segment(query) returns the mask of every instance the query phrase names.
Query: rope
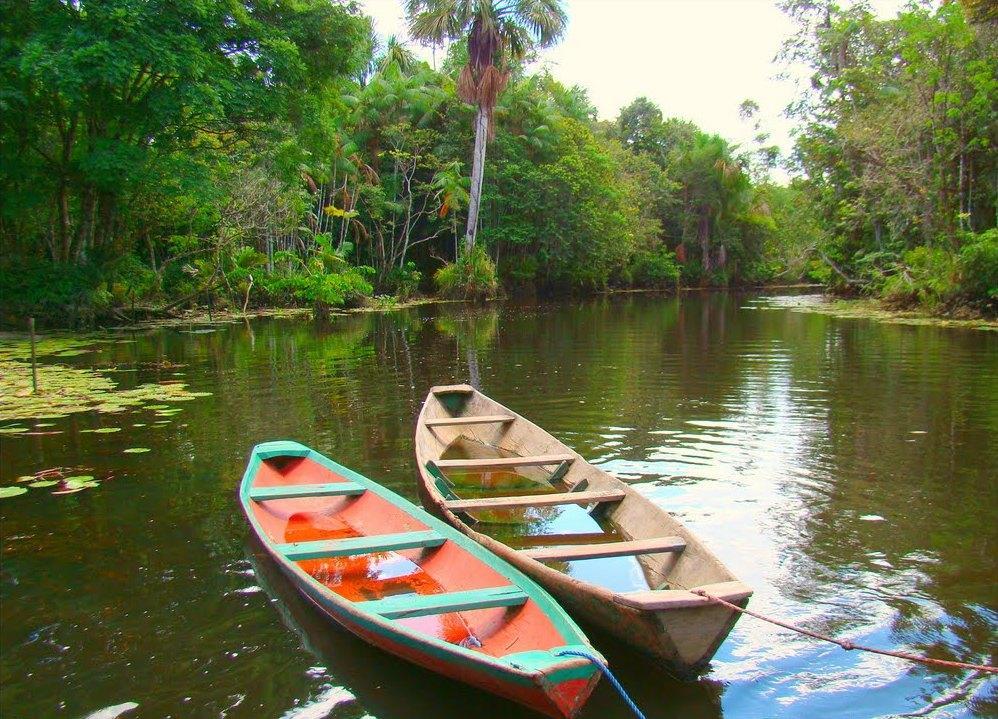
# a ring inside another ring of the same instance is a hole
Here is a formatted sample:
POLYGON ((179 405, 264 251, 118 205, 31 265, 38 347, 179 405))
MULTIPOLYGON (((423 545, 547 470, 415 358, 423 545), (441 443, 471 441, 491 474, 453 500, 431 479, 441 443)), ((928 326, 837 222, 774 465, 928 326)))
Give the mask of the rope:
POLYGON ((583 658, 588 660, 598 667, 610 682, 633 713, 637 719, 645 719, 645 716, 603 660, 597 656, 581 650, 563 649, 554 654, 561 656, 574 656, 583 658))
POLYGON ((846 650, 859 650, 924 664, 957 669, 965 669, 990 673, 998 673, 998 667, 938 659, 909 653, 882 649, 856 644, 847 640, 841 640, 769 617, 739 606, 715 596, 701 589, 691 589, 692 593, 721 604, 733 610, 810 637, 835 644, 846 650))

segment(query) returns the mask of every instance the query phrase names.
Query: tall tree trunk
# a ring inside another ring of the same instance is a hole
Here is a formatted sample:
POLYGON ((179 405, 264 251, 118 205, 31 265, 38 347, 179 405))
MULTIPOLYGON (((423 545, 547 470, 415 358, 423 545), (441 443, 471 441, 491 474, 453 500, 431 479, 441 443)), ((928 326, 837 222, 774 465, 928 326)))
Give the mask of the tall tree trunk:
POLYGON ((66 179, 60 181, 57 193, 58 228, 58 255, 52 258, 57 261, 68 262, 71 258, 71 245, 72 241, 70 207, 69 202, 69 192, 66 179))
POLYGON ((473 249, 476 240, 483 179, 488 127, 488 115, 485 109, 479 104, 476 114, 475 123, 475 140, 468 217, 465 241, 465 251, 469 252, 473 249))
POLYGON ((114 241, 117 227, 117 196, 108 191, 99 191, 95 226, 90 239, 90 247, 95 248, 104 247, 114 241))
POLYGON ((81 218, 76 247, 76 260, 85 259, 87 250, 93 246, 93 239, 95 228, 95 222, 98 200, 97 190, 93 185, 87 184, 83 190, 81 204, 81 218))
POLYGON ((710 240, 709 235, 710 221, 709 208, 702 206, 700 214, 698 231, 701 248, 702 270, 705 273, 711 270, 710 254, 709 250, 710 240))

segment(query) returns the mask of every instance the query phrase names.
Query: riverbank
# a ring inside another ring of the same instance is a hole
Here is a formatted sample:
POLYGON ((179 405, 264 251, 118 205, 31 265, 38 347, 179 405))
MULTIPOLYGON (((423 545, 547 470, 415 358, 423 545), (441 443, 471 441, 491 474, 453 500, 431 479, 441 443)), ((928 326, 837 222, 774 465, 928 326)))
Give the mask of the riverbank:
POLYGON ((779 298, 779 302, 774 303, 774 308, 789 309, 794 311, 816 313, 846 319, 866 319, 886 323, 919 326, 932 326, 994 331, 998 331, 998 319, 979 316, 962 318, 932 314, 926 310, 916 309, 897 310, 886 306, 882 300, 870 298, 843 298, 826 295, 804 295, 779 298))
MULTIPOLYGON (((814 283, 791 283, 787 284, 733 287, 685 286, 674 288, 609 288, 595 295, 609 297, 636 295, 681 295, 698 293, 743 292, 770 294, 816 290, 815 294, 795 294, 780 299, 776 306, 789 308, 795 311, 813 312, 848 319, 866 319, 897 324, 935 326, 998 331, 998 319, 971 313, 964 317, 936 314, 924 309, 893 309, 878 298, 839 297, 825 293, 825 286, 814 283)), ((161 309, 153 307, 138 308, 143 318, 131 322, 97 323, 92 327, 81 329, 51 323, 47 330, 76 331, 138 329, 171 327, 226 325, 259 318, 315 318, 315 310, 310 307, 264 307, 248 308, 246 312, 236 309, 215 309, 204 306, 197 306, 177 311, 169 316, 159 316, 161 309)), ((388 312, 432 304, 461 304, 469 301, 433 296, 420 296, 400 301, 387 294, 363 299, 362 304, 353 307, 329 308, 322 313, 323 318, 360 313, 388 312)), ((531 296, 527 298, 508 296, 488 300, 492 302, 526 299, 558 301, 566 296, 531 296)), ((7 326, 7 332, 22 333, 20 328, 7 326)), ((117 318, 126 319, 118 313, 117 318)))

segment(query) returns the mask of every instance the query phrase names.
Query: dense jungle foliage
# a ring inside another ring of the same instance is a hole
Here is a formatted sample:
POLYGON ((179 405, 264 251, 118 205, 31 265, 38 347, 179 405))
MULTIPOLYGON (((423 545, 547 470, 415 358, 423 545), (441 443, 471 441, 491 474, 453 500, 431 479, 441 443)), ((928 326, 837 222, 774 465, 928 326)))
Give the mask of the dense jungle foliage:
POLYGON ((800 124, 793 161, 806 179, 799 183, 802 203, 798 211, 812 229, 817 276, 834 287, 876 294, 899 306, 918 304, 938 310, 968 304, 993 315, 998 303, 998 152, 998 11, 993 3, 977 1, 914 4, 893 19, 879 20, 862 3, 848 8, 811 0, 786 0, 783 7, 795 20, 799 31, 785 46, 786 59, 806 63, 812 71, 810 91, 790 110, 800 124))
POLYGON ((739 109, 756 136, 752 146, 736 146, 638 97, 612 121, 600 121, 583 88, 565 86, 530 62, 558 33, 533 41, 512 15, 484 57, 472 16, 440 33, 419 32, 418 15, 440 9, 438 2, 409 2, 415 37, 453 39, 436 70, 393 39, 379 48, 369 19, 353 4, 329 0, 101 0, 3 0, 0 33, 0 319, 12 325, 31 312, 53 325, 125 319, 187 307, 314 306, 320 309, 360 303, 374 294, 404 299, 422 291, 454 296, 591 291, 617 287, 722 286, 808 280, 944 310, 962 305, 993 313, 998 299, 996 116, 998 90, 995 22, 986 3, 919 5, 883 21, 861 3, 845 7, 821 0, 785 0, 799 30, 784 49, 787 60, 812 67, 812 85, 792 109, 800 128, 791 162, 800 176, 785 187, 770 181, 768 172, 780 159, 748 100, 739 109), (484 149, 484 176, 472 234, 467 232, 476 131, 484 149), (467 30, 480 44, 455 41, 467 30))

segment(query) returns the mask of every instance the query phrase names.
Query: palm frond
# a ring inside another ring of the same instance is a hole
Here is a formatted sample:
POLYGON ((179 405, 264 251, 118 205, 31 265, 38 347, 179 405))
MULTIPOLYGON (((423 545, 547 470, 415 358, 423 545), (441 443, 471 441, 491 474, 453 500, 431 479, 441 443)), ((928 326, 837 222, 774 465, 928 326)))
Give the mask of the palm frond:
POLYGON ((475 103, 477 100, 477 86, 470 65, 465 65, 460 73, 457 84, 457 93, 460 99, 468 103, 475 103))
POLYGON ((547 47, 557 42, 563 36, 569 20, 560 0, 516 0, 513 16, 519 25, 526 28, 531 33, 533 44, 537 47, 547 47))

